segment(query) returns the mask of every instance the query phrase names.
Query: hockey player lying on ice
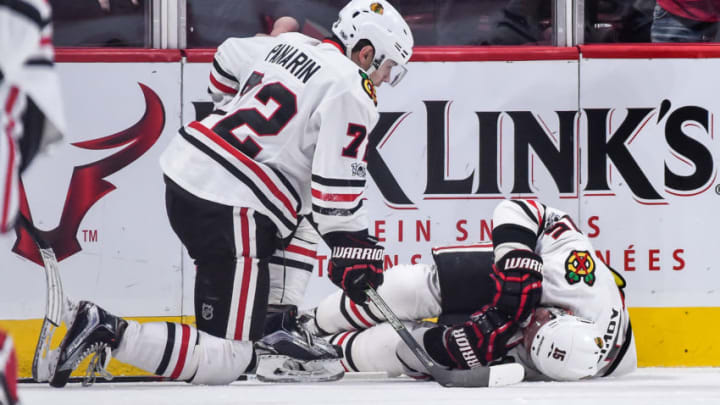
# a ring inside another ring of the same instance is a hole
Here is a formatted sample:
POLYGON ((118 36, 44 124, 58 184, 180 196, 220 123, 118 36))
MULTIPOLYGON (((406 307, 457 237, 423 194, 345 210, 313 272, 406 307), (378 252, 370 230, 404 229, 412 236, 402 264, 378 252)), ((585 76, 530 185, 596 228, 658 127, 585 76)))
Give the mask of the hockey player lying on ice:
MULTIPOLYGON (((576 380, 589 377, 618 376, 634 371, 637 362, 635 344, 623 293, 616 283, 614 273, 596 257, 589 241, 578 229, 566 213, 532 200, 508 200, 498 204, 493 215, 493 244, 457 247, 451 246, 433 249, 435 264, 399 265, 385 272, 385 283, 377 290, 397 316, 404 320, 416 339, 437 362, 450 368, 461 369, 513 360, 522 364, 529 379, 576 380), (413 321, 439 316, 439 324, 413 321)), ((426 371, 373 304, 355 304, 339 291, 329 296, 315 309, 305 316, 304 323, 333 343, 341 345, 344 353, 343 366, 350 371, 386 371, 391 375, 404 373, 417 378, 428 378, 426 371)))

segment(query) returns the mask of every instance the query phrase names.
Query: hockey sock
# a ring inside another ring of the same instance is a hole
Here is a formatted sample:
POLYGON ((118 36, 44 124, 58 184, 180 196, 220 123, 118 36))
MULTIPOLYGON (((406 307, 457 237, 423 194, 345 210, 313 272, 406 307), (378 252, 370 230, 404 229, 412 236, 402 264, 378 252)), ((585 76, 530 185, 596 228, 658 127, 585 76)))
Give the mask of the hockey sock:
POLYGON ((235 380, 249 368, 253 366, 255 357, 252 342, 226 340, 205 333, 185 324, 167 322, 141 323, 129 321, 118 349, 113 352, 113 356, 120 361, 158 375, 199 384, 226 384, 235 380))
POLYGON ((359 331, 342 332, 328 338, 330 343, 341 346, 344 355, 341 362, 348 372, 357 372, 386 371, 390 377, 403 373, 402 365, 396 356, 396 346, 402 341, 393 328, 387 323, 381 323, 371 328, 359 331))

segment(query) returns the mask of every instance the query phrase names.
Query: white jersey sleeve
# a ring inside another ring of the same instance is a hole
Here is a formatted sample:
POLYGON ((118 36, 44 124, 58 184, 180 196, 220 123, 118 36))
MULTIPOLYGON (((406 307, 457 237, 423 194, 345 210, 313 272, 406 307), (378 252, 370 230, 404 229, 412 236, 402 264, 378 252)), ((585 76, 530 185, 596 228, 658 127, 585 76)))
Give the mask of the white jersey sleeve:
MULTIPOLYGON (((369 135, 378 120, 378 114, 370 98, 360 90, 360 86, 353 83, 354 86, 333 97, 325 99, 316 110, 314 120, 319 123, 320 129, 312 165, 312 212, 314 221, 322 235, 335 231, 361 231, 369 228, 366 210, 363 205, 364 193, 366 187, 367 165, 365 158, 369 135)), ((357 84, 361 82, 362 75, 358 74, 357 84)))
POLYGON ((538 238, 543 229, 546 206, 533 200, 510 200, 500 203, 493 212, 493 240, 495 259, 496 264, 509 252, 516 249, 535 251, 538 238))
POLYGON ((0 2, 0 69, 7 80, 14 80, 25 62, 37 51, 41 44, 41 40, 50 22, 50 7, 45 0, 18 0, 7 2, 0 2))
POLYGON ((60 83, 54 68, 54 50, 52 40, 51 10, 47 0, 17 0, 8 2, 0 1, 0 84, 4 82, 6 89, 15 85, 21 93, 19 97, 29 96, 40 109, 54 127, 47 130, 46 141, 51 142, 59 140, 66 127, 60 92, 60 83))
POLYGON ((209 78, 208 92, 210 93, 216 108, 226 104, 238 93, 240 84, 254 58, 258 58, 258 53, 264 48, 259 40, 248 40, 251 38, 229 38, 222 43, 218 48, 214 56, 209 78))

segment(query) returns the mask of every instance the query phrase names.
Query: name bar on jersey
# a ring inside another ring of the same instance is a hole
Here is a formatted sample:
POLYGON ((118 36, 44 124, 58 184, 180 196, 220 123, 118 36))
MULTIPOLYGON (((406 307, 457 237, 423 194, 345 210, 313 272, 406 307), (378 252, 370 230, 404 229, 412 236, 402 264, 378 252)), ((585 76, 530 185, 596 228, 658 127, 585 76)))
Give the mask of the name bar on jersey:
POLYGON ((265 59, 266 62, 277 64, 285 68, 296 77, 305 83, 319 70, 323 67, 307 55, 289 44, 278 44, 269 52, 265 59))

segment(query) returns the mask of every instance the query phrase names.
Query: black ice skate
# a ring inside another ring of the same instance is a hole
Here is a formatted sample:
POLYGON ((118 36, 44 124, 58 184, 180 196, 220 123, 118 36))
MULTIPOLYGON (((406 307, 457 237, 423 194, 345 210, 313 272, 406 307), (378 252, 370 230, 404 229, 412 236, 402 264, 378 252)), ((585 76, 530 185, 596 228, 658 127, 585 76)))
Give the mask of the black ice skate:
POLYGON ((314 336, 329 336, 330 334, 319 327, 316 316, 317 307, 301 311, 297 319, 298 324, 301 328, 306 330, 314 336))
POLYGON ((265 336, 254 344, 258 358, 257 377, 260 381, 271 382, 311 382, 334 381, 343 377, 345 371, 340 363, 342 352, 340 348, 314 336, 297 323, 297 309, 293 306, 271 306, 266 322, 265 336))
POLYGON ((98 306, 88 301, 81 301, 78 305, 77 312, 70 328, 64 337, 59 348, 59 354, 54 373, 50 380, 50 385, 56 387, 62 387, 66 385, 72 371, 77 368, 80 362, 90 354, 94 354, 82 384, 87 385, 92 383, 98 374, 110 380, 111 376, 104 370, 111 358, 111 350, 116 349, 120 342, 121 337, 127 325, 126 321, 107 312, 98 306))

